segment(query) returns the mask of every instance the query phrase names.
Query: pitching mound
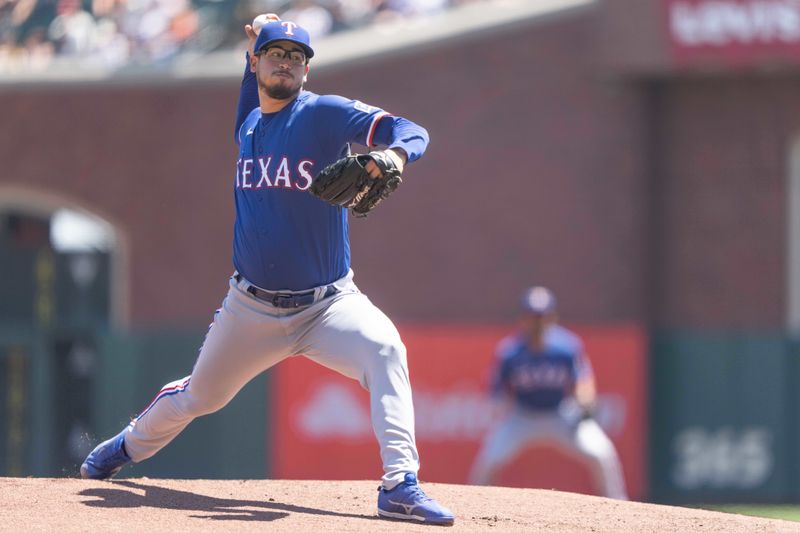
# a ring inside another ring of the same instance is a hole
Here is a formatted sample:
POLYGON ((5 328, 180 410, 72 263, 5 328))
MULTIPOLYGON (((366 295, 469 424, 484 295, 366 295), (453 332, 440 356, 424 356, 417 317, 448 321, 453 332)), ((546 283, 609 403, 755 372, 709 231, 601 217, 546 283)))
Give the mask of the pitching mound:
MULTIPOLYGON (((3 531, 100 531, 149 532, 176 529, 187 531, 252 531, 261 530, 293 532, 318 531, 355 532, 442 531, 446 528, 378 519, 375 514, 377 482, 373 481, 193 480, 168 480, 141 478, 102 482, 72 479, 0 478, 0 522, 3 531)), ((728 533, 781 532, 800 532, 799 523, 632 502, 619 502, 602 498, 544 490, 479 487, 425 483, 426 491, 449 507, 456 515, 456 525, 446 531, 541 532, 724 532, 728 533)))

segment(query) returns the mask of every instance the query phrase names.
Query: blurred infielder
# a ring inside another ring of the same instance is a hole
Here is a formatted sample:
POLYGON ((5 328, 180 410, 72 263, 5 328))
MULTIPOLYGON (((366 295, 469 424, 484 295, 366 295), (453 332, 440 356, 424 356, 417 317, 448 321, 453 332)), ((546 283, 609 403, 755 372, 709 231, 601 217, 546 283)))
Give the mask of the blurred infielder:
POLYGON ((501 341, 497 349, 497 365, 492 387, 494 395, 513 404, 508 414, 487 435, 472 467, 470 483, 483 485, 492 484, 501 468, 513 460, 526 446, 547 441, 588 460, 596 483, 604 496, 619 499, 627 499, 620 462, 613 444, 596 421, 590 415, 594 408, 596 392, 592 368, 585 354, 581 340, 573 333, 557 324, 556 299, 551 291, 543 287, 532 287, 523 293, 520 332, 501 341))
MULTIPOLYGON (((121 433, 96 447, 80 467, 83 478, 104 479, 113 476, 129 461, 140 462, 154 455, 180 433, 194 418, 222 409, 250 379, 290 356, 301 355, 360 382, 370 393, 372 426, 379 442, 384 471, 378 499, 378 512, 381 516, 445 525, 454 523, 453 514, 425 495, 415 479, 419 467, 414 428, 414 415, 405 348, 393 323, 354 285, 350 261, 347 210, 322 201, 308 193, 314 175, 324 167, 349 153, 349 143, 388 146, 382 156, 391 158, 399 169, 423 155, 428 143, 427 131, 414 123, 358 101, 331 95, 319 95, 302 89, 314 54, 307 31, 294 23, 273 18, 256 34, 250 25, 245 27, 250 43, 240 95, 235 131, 239 151, 233 188, 236 211, 233 244, 234 274, 221 307, 216 313, 191 375, 166 385, 153 400, 121 433)), ((382 177, 381 168, 373 163, 365 166, 372 176, 382 177)))

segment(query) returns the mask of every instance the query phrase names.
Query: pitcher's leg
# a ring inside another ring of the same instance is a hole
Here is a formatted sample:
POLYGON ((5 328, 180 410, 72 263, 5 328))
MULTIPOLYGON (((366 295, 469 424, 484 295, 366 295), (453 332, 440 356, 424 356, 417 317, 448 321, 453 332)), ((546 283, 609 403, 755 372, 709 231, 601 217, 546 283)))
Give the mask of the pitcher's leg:
POLYGON ((391 488, 403 481, 405 473, 418 473, 419 459, 415 442, 413 401, 407 366, 406 350, 395 327, 389 319, 361 293, 338 295, 321 314, 307 319, 304 328, 298 328, 298 352, 323 365, 360 382, 370 392, 370 406, 373 429, 379 442, 384 470, 383 483, 386 488, 391 488))
POLYGON ((232 287, 208 332, 191 375, 168 384, 158 393, 154 399, 130 425, 125 435, 125 449, 133 461, 138 462, 151 457, 170 442, 196 417, 214 412, 226 405, 247 382, 286 356, 288 352, 288 342, 277 320, 259 313, 260 304, 251 301, 236 288, 232 287))

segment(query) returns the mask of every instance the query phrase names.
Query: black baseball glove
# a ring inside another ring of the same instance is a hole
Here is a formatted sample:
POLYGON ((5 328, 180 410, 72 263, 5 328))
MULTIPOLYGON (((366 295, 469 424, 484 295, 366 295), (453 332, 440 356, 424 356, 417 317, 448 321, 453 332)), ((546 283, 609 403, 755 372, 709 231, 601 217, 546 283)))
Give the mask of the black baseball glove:
POLYGON ((329 203, 350 209, 355 216, 361 217, 365 216, 398 187, 401 182, 401 174, 393 159, 383 151, 374 151, 364 155, 351 155, 338 160, 324 168, 314 179, 309 189, 312 194, 329 203), (370 160, 374 161, 383 174, 380 178, 373 178, 365 168, 370 160))
POLYGON ((593 403, 592 405, 580 405, 580 415, 579 420, 582 421, 594 419, 596 414, 596 407, 593 403))

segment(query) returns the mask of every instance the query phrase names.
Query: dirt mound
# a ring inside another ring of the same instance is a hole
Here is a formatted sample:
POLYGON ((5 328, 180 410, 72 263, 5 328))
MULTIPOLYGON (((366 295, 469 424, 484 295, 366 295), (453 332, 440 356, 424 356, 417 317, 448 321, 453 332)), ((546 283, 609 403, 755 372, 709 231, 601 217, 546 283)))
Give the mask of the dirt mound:
MULTIPOLYGON (((378 519, 375 513, 377 481, 199 480, 168 480, 141 478, 104 482, 74 479, 0 478, 0 528, 4 531, 102 531, 149 532, 180 528, 189 531, 285 531, 295 533, 307 531, 389 532, 408 531, 441 531, 445 528, 378 519)), ((595 497, 545 490, 466 486, 425 483, 426 492, 450 508, 456 514, 456 525, 450 531, 539 532, 688 532, 692 531, 738 533, 800 531, 799 523, 632 502, 621 502, 595 497)))

